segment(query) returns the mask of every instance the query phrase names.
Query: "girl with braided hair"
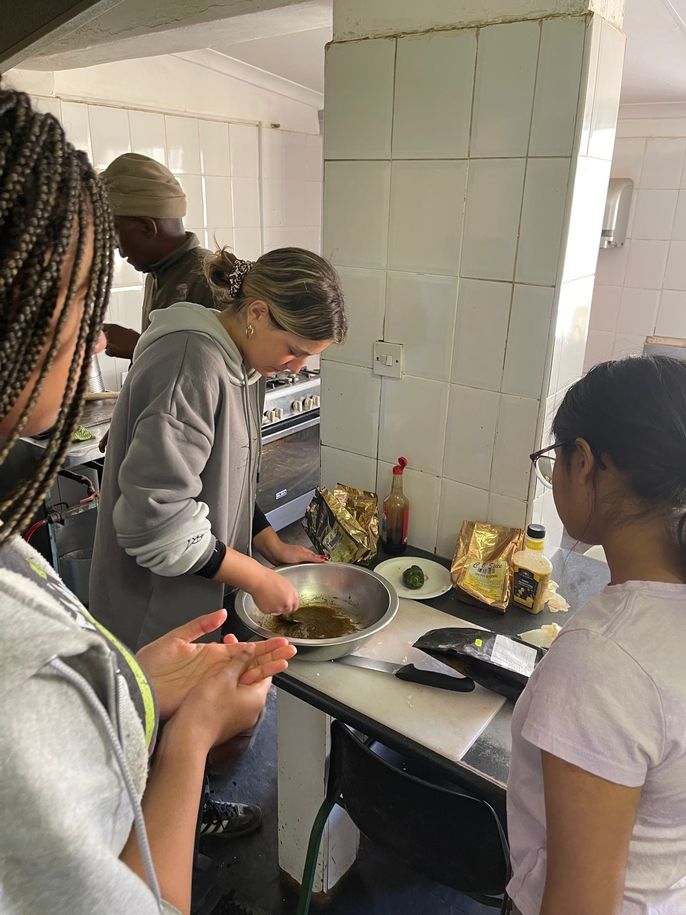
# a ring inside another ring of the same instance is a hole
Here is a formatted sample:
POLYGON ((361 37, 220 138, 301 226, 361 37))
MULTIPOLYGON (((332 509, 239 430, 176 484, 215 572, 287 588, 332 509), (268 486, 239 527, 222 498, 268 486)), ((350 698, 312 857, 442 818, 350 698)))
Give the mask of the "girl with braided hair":
POLYGON ((208 750, 253 727, 260 715, 273 674, 283 671, 295 651, 281 638, 261 645, 193 644, 193 640, 222 626, 224 610, 193 620, 133 656, 70 593, 41 556, 17 536, 31 519, 55 476, 79 418, 91 356, 105 345, 100 329, 109 293, 112 258, 112 220, 103 190, 85 155, 71 147, 55 118, 33 112, 27 96, 0 88, 0 456, 4 466, 19 436, 51 429, 44 458, 0 493, 0 790, 1 826, 0 910, 6 915, 51 911, 71 915, 188 912, 196 821, 208 750), (158 716, 167 719, 148 778, 148 756, 154 745, 158 716))

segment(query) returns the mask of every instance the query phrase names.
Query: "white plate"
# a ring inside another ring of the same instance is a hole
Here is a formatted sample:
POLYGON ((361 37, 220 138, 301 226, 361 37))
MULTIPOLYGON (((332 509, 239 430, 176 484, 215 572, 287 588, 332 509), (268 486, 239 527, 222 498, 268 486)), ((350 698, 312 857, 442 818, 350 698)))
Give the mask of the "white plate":
POLYGON ((451 589, 452 583, 449 570, 435 561, 411 556, 403 556, 387 560, 376 566, 373 570, 396 588, 399 597, 420 600, 430 599, 443 595, 451 589), (412 565, 418 565, 424 573, 425 579, 424 585, 418 589, 408 589, 403 583, 402 578, 404 571, 412 565))

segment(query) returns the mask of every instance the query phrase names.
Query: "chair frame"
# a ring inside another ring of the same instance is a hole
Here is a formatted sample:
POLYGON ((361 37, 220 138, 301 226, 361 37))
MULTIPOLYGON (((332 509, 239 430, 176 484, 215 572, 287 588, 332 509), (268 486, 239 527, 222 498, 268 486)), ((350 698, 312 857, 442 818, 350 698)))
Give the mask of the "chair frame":
MULTIPOLYGON (((341 792, 342 788, 339 770, 334 754, 338 741, 348 739, 358 742, 360 748, 371 754, 373 744, 378 742, 370 738, 362 739, 346 725, 334 719, 331 724, 331 751, 325 798, 316 815, 309 839, 296 915, 308 915, 310 907, 317 861, 323 832, 331 812, 337 804, 345 809, 345 804, 341 792), (336 732, 345 732, 345 736, 339 736, 336 732)), ((505 832, 496 813, 488 802, 482 799, 475 798, 491 811, 497 831, 506 866, 505 881, 502 900, 496 896, 464 892, 470 898, 492 908, 500 908, 500 915, 507 915, 511 910, 511 902, 505 888, 511 876, 509 846, 505 832)), ((422 778, 404 773, 409 778, 418 781, 428 788, 434 787, 449 791, 456 795, 463 793, 450 787, 434 785, 422 778)), ((379 765, 391 766, 385 759, 379 758, 379 765)), ((402 771, 393 766, 396 772, 402 771)))

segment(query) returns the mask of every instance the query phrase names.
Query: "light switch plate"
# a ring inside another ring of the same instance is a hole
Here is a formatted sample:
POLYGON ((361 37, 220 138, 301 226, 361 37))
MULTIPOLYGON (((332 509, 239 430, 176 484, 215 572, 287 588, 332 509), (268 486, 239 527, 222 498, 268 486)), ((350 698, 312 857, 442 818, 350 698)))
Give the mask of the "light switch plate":
POLYGON ((382 376, 397 378, 401 378, 403 371, 403 345, 396 343, 390 343, 383 341, 375 341, 373 348, 373 373, 382 376))

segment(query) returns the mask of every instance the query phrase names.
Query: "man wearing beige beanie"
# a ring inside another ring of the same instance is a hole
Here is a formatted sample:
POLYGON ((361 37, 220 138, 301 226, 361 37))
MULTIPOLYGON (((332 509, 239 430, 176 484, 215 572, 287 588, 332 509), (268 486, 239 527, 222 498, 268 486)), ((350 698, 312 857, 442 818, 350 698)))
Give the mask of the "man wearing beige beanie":
MULTIPOLYGON (((201 247, 196 235, 184 230, 183 218, 186 214, 186 198, 180 183, 164 165, 146 156, 135 153, 127 153, 116 158, 100 176, 107 190, 114 217, 120 253, 137 270, 146 273, 145 287, 142 308, 141 333, 147 329, 152 311, 167 307, 179 301, 187 301, 209 307, 216 307, 203 271, 203 262, 209 251, 201 247)), ((112 356, 131 359, 140 333, 133 329, 107 323, 104 328, 108 343, 106 352, 112 356)))

